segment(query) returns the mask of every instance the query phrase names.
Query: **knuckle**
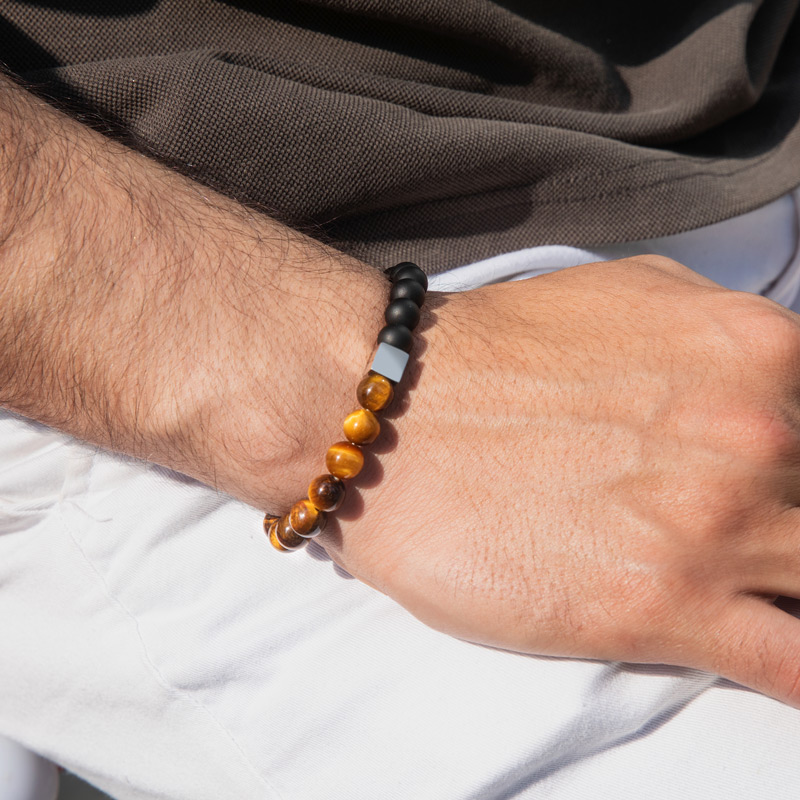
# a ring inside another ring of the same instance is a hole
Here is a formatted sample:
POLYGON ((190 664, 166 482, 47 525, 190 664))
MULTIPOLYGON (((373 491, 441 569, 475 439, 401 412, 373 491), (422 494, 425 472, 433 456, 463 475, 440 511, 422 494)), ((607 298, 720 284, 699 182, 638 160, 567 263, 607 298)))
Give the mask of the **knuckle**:
POLYGON ((776 367, 783 370, 800 362, 800 327, 792 314, 771 301, 752 295, 741 297, 741 293, 735 293, 731 307, 731 323, 737 332, 740 345, 747 354, 765 367, 776 367))
MULTIPOLYGON (((760 408, 751 404, 746 408, 729 409, 718 417, 718 429, 731 457, 741 464, 748 463, 756 465, 760 468, 776 467, 797 462, 800 451, 800 437, 793 422, 782 414, 772 402, 767 401, 760 408)), ((749 470, 735 472, 744 480, 749 480, 752 476, 749 470)))

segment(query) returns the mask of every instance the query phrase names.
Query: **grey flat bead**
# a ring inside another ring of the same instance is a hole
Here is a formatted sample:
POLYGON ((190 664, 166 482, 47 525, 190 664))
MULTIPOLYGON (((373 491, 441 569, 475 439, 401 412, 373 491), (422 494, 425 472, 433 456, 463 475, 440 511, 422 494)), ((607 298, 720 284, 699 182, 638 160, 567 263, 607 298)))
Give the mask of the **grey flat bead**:
POLYGON ((409 354, 391 345, 381 342, 379 345, 371 366, 371 369, 379 374, 396 383, 401 379, 409 358, 409 354))

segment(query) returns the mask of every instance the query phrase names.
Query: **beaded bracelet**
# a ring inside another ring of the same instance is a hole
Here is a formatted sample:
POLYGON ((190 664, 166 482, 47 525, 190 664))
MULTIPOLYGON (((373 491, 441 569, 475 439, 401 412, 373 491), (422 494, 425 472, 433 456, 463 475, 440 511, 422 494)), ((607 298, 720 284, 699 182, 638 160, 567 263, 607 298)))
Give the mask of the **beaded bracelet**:
POLYGON ((428 285, 427 275, 418 266, 410 262, 403 262, 384 271, 391 280, 390 300, 385 312, 386 326, 382 328, 377 338, 378 347, 370 369, 357 386, 357 397, 360 407, 345 418, 343 425, 346 441, 335 442, 326 453, 327 473, 319 476, 310 482, 307 497, 295 502, 288 513, 282 516, 265 515, 264 529, 272 545, 281 552, 298 550, 324 529, 328 512, 336 510, 344 500, 345 490, 344 480, 353 478, 361 471, 364 461, 361 446, 374 442, 380 431, 380 424, 374 412, 385 409, 393 399, 395 385, 402 378, 413 342, 412 332, 418 324, 428 285))

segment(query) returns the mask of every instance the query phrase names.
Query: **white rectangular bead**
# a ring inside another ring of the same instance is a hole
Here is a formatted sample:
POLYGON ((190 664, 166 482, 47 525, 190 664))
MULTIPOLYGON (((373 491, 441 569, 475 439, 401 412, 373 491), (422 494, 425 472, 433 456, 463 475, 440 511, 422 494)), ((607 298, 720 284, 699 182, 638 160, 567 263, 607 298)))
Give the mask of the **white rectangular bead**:
POLYGON ((401 379, 409 358, 409 354, 391 345, 381 342, 379 345, 371 366, 372 370, 396 383, 401 379))

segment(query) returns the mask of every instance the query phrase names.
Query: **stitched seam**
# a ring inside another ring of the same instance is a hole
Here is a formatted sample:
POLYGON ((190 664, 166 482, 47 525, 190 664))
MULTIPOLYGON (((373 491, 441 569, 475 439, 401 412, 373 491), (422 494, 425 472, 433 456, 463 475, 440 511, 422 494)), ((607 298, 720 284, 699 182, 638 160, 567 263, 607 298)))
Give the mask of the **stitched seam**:
MULTIPOLYGON (((276 800, 283 800, 283 797, 268 780, 265 776, 261 775, 241 746, 232 734, 203 703, 183 690, 176 687, 165 679, 150 656, 136 617, 109 589, 104 577, 84 551, 64 515, 61 507, 58 508, 58 515, 67 533, 81 556, 92 571, 97 577, 107 598, 133 623, 134 629, 139 642, 144 659, 159 684, 171 694, 189 703, 206 714, 222 734, 226 738, 231 742, 253 774, 263 785, 266 790, 272 793, 276 800)), ((93 474, 89 484, 91 488, 93 474)))

